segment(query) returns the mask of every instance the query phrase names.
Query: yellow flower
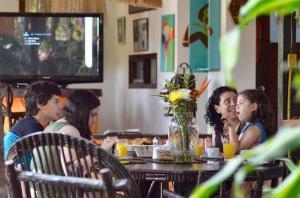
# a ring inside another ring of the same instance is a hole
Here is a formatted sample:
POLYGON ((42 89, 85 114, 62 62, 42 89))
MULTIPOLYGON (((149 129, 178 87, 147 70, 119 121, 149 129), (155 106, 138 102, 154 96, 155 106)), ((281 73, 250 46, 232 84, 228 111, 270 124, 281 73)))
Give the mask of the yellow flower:
POLYGON ((180 100, 189 100, 190 98, 190 94, 191 90, 187 89, 178 89, 180 90, 172 91, 169 96, 169 100, 171 103, 175 103, 179 101, 180 100))
POLYGON ((172 103, 174 103, 178 100, 182 99, 182 98, 181 94, 177 91, 172 91, 169 96, 169 101, 172 103))

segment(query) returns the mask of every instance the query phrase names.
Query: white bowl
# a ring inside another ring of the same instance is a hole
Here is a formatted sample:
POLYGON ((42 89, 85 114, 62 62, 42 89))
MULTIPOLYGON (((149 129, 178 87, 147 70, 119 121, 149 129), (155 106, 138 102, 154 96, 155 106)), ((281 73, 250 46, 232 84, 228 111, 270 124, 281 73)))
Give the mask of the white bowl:
POLYGON ((153 145, 128 145, 128 150, 131 151, 135 151, 138 158, 139 157, 152 157, 153 151, 153 145))

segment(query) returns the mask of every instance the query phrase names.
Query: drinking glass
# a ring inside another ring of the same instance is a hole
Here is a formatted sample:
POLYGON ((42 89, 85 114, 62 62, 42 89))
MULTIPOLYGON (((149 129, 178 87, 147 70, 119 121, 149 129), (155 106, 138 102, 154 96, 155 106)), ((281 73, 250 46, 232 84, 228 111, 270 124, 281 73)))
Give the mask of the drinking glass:
POLYGON ((127 157, 128 147, 128 140, 126 139, 118 139, 117 141, 116 148, 118 155, 118 157, 127 157))
POLYGON ((223 148, 224 158, 227 159, 231 158, 235 156, 235 147, 234 143, 225 142, 224 144, 223 142, 223 148))
POLYGON ((194 139, 191 141, 193 152, 194 150, 194 155, 195 157, 199 157, 201 156, 203 152, 204 146, 203 140, 200 138, 196 138, 198 139, 194 139))

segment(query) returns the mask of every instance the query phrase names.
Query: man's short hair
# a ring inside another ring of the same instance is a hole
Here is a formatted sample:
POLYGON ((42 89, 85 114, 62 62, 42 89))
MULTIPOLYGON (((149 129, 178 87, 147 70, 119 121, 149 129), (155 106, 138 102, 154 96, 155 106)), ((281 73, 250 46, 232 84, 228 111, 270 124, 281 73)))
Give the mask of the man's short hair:
POLYGON ((46 105, 47 103, 51 98, 53 95, 61 96, 61 91, 58 86, 58 85, 53 82, 47 81, 38 81, 31 83, 28 87, 26 93, 24 97, 25 99, 26 115, 28 116, 32 116, 36 115, 39 111, 38 104, 46 105))

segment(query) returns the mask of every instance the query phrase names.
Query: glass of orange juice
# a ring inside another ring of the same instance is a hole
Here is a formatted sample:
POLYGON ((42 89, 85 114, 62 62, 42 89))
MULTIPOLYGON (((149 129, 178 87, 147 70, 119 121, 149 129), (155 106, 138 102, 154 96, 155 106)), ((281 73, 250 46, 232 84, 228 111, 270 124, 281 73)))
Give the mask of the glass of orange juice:
POLYGON ((204 146, 203 141, 202 139, 198 138, 191 141, 192 145, 192 146, 194 153, 195 157, 200 157, 202 155, 204 146))
POLYGON ((231 158, 235 156, 235 147, 234 143, 229 143, 230 142, 226 143, 223 143, 223 150, 224 158, 227 159, 231 158))
POLYGON ((128 140, 126 139, 118 139, 117 141, 116 148, 118 155, 118 157, 127 157, 128 145, 128 140))

